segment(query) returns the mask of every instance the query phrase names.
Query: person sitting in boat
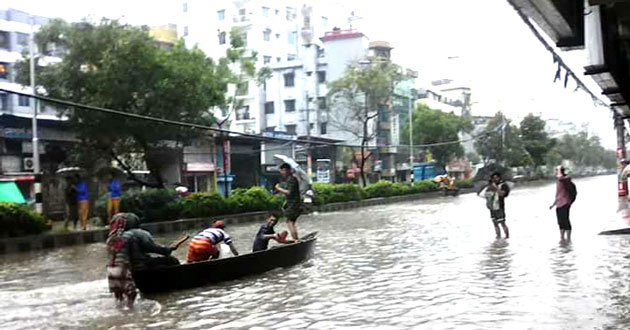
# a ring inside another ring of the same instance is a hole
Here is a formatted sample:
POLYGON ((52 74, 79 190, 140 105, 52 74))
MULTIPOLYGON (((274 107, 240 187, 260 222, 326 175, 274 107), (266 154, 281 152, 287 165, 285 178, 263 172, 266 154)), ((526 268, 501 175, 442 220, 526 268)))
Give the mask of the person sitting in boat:
POLYGON ((215 220, 211 227, 206 229, 194 236, 194 237, 189 244, 187 254, 187 262, 189 263, 209 260, 210 259, 217 259, 220 252, 217 245, 223 242, 223 243, 227 244, 234 256, 239 256, 238 252, 234 246, 231 237, 224 231, 225 225, 225 221, 221 220, 215 220))
POLYGON ((288 234, 286 230, 280 233, 275 233, 274 228, 278 221, 278 214, 272 213, 267 219, 265 223, 260 227, 255 237, 252 252, 260 251, 268 249, 269 240, 273 239, 281 243, 286 243, 286 238, 288 234))
POLYGON ((119 304, 126 303, 130 309, 133 305, 137 294, 135 284, 132 277, 132 270, 140 269, 162 265, 179 264, 177 259, 168 255, 177 247, 168 247, 156 244, 153 240, 151 234, 144 230, 139 228, 140 220, 134 213, 117 213, 112 218, 110 229, 106 242, 108 254, 107 271, 109 289, 119 304))
POLYGON ((129 253, 131 261, 132 270, 148 269, 153 268, 175 265, 179 265, 179 260, 169 254, 178 248, 177 247, 158 244, 155 242, 153 236, 147 231, 140 228, 140 220, 134 213, 124 213, 127 218, 127 229, 122 235, 128 245, 129 253))

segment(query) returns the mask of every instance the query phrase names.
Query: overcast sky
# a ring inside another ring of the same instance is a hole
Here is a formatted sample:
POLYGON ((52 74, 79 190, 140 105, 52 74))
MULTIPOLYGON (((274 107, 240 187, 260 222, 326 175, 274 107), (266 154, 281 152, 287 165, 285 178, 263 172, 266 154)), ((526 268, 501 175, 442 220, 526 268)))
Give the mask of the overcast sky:
MULTIPOLYGON (((382 2, 358 0, 326 0, 333 3, 338 11, 353 12, 362 19, 353 20, 353 25, 367 35, 370 40, 388 40, 395 47, 393 54, 394 60, 403 65, 419 71, 422 80, 429 81, 444 78, 454 78, 469 84, 472 89, 473 115, 491 115, 500 110, 517 122, 531 111, 548 119, 558 119, 579 124, 588 123, 591 130, 601 137, 605 148, 615 149, 615 138, 610 111, 605 108, 595 106, 588 95, 581 91, 574 92, 576 84, 571 80, 566 90, 561 82, 553 83, 556 67, 550 55, 516 14, 506 0, 485 0, 481 1, 459 0, 388 0, 385 7, 382 2)), ((181 0, 109 0, 105 1, 79 0, 12 0, 0 0, 1 7, 18 9, 49 17, 60 17, 73 21, 88 17, 95 19, 102 17, 117 18, 133 24, 157 25, 167 23, 174 23, 181 6, 181 0)), ((563 58, 569 62, 576 73, 581 75, 587 58, 583 51, 562 52, 563 58)), ((597 95, 601 92, 588 76, 582 78, 597 95)))

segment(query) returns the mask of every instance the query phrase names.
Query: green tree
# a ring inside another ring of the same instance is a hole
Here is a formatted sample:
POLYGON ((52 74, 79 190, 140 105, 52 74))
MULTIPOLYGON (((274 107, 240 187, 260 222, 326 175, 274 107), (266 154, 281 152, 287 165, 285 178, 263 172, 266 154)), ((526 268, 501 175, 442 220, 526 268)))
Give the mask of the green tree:
POLYGON ((575 134, 566 134, 559 138, 555 146, 548 152, 547 156, 548 164, 558 165, 564 160, 568 160, 574 163, 575 166, 580 168, 589 167, 602 167, 608 169, 612 169, 616 167, 616 156, 614 151, 605 149, 601 145, 599 137, 595 136, 589 136, 587 132, 582 132, 575 134))
POLYGON ((532 159, 524 148, 520 139, 519 128, 511 124, 511 120, 507 119, 501 112, 497 112, 494 117, 488 123, 482 134, 483 136, 476 140, 475 145, 476 150, 483 159, 484 164, 488 165, 492 160, 505 166, 524 166, 532 163, 532 159))
POLYGON ((530 113, 520 122, 520 133, 523 146, 530 156, 535 168, 541 165, 544 165, 547 153, 553 148, 555 141, 549 137, 545 130, 545 121, 541 119, 541 118, 530 113))
MULTIPOLYGON (((450 112, 448 113, 439 110, 433 109, 424 104, 418 104, 412 113, 413 127, 413 145, 433 144, 444 142, 458 141, 460 132, 469 130, 473 127, 471 123, 450 112)), ((464 151, 460 142, 427 147, 439 165, 445 166, 452 158, 463 156, 464 151)), ((402 141, 408 141, 409 137, 409 122, 404 122, 402 130, 402 141)))
POLYGON ((374 126, 378 117, 383 116, 389 111, 393 92, 393 86, 402 79, 400 67, 388 60, 380 58, 370 58, 370 65, 362 66, 355 64, 349 66, 342 77, 331 83, 328 95, 330 102, 336 110, 329 115, 329 124, 342 131, 349 133, 359 140, 361 144, 361 158, 360 162, 361 180, 364 186, 367 182, 364 170, 366 161, 371 157, 372 153, 367 152, 368 143, 375 138, 377 131, 374 126))
MULTIPOLYGON (((171 50, 160 49, 149 35, 147 28, 124 25, 114 20, 103 19, 99 24, 84 22, 70 24, 60 20, 51 20, 35 36, 38 47, 43 50, 44 55, 53 54, 62 58, 60 62, 38 67, 36 82, 48 96, 88 105, 109 108, 135 114, 200 124, 209 125, 216 121, 209 111, 212 107, 225 105, 225 94, 231 77, 229 68, 225 64, 216 63, 197 48, 187 49, 180 40, 171 50)), ((132 153, 142 154, 154 180, 151 186, 163 187, 163 180, 159 174, 164 161, 152 151, 174 145, 181 145, 200 134, 196 131, 76 108, 61 108, 60 112, 68 116, 71 127, 82 141, 83 147, 75 150, 87 150, 108 157, 116 158, 131 173, 121 156, 132 153)), ((18 63, 18 78, 22 84, 28 84, 29 71, 28 56, 18 63)), ((41 64, 44 58, 40 56, 34 60, 41 64)))

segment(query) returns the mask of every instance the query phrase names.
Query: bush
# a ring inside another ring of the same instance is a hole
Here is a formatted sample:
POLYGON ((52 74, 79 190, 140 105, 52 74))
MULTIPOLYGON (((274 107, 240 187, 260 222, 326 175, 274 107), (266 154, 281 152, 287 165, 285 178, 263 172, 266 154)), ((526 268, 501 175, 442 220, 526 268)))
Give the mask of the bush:
POLYGON ((456 181, 455 183, 458 188, 470 188, 474 187, 474 178, 469 178, 464 180, 456 181))
MULTIPOLYGON (((156 222, 176 219, 180 214, 174 214, 171 203, 180 198, 174 189, 148 189, 143 191, 139 190, 134 190, 126 192, 122 195, 120 208, 121 212, 131 212, 136 214, 144 222, 156 222)), ((98 211, 98 202, 97 209, 98 211)))
POLYGON ((373 184, 368 184, 364 189, 366 194, 368 198, 389 197, 394 194, 394 184, 389 181, 381 180, 373 184))
POLYGON ((249 189, 237 189, 233 190, 231 195, 226 199, 217 193, 195 193, 190 196, 175 203, 180 205, 169 205, 173 212, 179 212, 184 217, 204 217, 249 212, 275 210, 279 210, 284 200, 282 196, 269 195, 265 189, 261 187, 253 187, 249 189))
POLYGON ((418 187, 418 192, 424 192, 437 191, 439 188, 439 184, 432 180, 421 180, 423 181, 415 182, 413 185, 418 187))
POLYGON ((338 202, 357 201, 365 198, 365 192, 357 184, 336 184, 314 183, 313 186, 315 196, 313 202, 316 205, 321 205, 338 202))
POLYGON ((48 220, 43 216, 33 211, 29 208, 27 206, 13 203, 0 203, 0 237, 14 237, 41 233, 50 229, 51 228, 48 224, 48 220))

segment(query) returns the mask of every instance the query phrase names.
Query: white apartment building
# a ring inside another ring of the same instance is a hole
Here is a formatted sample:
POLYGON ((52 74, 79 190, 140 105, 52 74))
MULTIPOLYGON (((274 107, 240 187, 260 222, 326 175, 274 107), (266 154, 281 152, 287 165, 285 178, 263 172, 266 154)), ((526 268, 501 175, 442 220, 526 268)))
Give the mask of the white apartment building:
MULTIPOLYGON (((0 88, 12 91, 26 93, 30 94, 31 90, 29 87, 24 87, 16 82, 15 63, 22 59, 22 52, 28 52, 29 42, 29 35, 31 31, 31 18, 33 21, 33 30, 37 31, 49 18, 31 15, 25 12, 13 9, 0 9, 0 88)), ((30 107, 30 98, 13 94, 5 93, 0 93, 0 112, 4 114, 9 114, 21 117, 32 117, 32 110, 30 107)), ((43 119, 58 119, 56 112, 53 108, 46 107, 41 109, 38 115, 43 119)), ((58 59, 48 57, 47 60, 53 61, 58 59)))
MULTIPOLYGON (((302 46, 313 42, 317 43, 317 36, 323 36, 325 31, 332 29, 334 21, 338 21, 332 12, 312 1, 270 0, 189 0, 183 1, 178 26, 178 35, 184 39, 188 48, 196 45, 209 56, 215 59, 223 57, 230 44, 229 35, 231 29, 235 27, 243 29, 246 36, 247 48, 258 53, 257 67, 264 65, 293 67, 309 52, 309 48, 302 46)), ((265 104, 268 104, 267 95, 277 95, 265 91, 266 86, 259 86, 250 81, 246 95, 238 96, 244 99, 244 106, 229 115, 230 130, 253 133, 259 133, 266 127, 265 104)), ((219 112, 215 114, 220 118, 229 114, 219 112)), ((277 100, 273 99, 275 108, 278 109, 277 100)), ((301 86, 289 86, 296 90, 301 86)), ((296 99, 296 108, 301 107, 296 99)), ((300 79, 296 78, 298 85, 300 79)))
POLYGON ((327 84, 341 77, 348 65, 357 63, 365 58, 368 47, 367 38, 361 33, 354 30, 335 30, 327 32, 320 38, 321 46, 315 43, 302 47, 302 57, 297 60, 272 64, 273 75, 267 84, 264 124, 265 131, 281 131, 302 136, 308 135, 343 141, 351 141, 357 137, 340 127, 344 120, 343 114, 330 107, 327 100, 328 88, 327 84))

